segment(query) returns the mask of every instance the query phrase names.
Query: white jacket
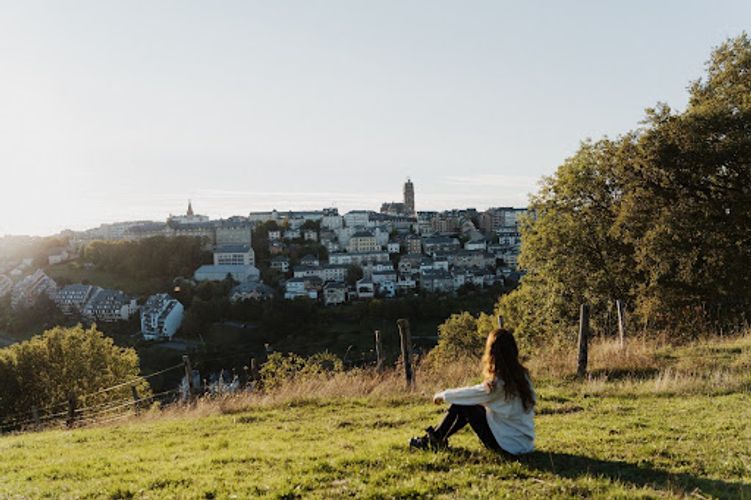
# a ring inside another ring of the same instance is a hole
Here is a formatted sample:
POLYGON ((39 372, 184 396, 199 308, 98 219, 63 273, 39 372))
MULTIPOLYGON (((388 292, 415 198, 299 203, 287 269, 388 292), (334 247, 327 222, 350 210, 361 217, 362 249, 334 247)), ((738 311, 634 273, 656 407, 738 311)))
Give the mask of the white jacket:
POLYGON ((435 395, 450 404, 467 405, 481 405, 485 407, 488 424, 498 444, 506 451, 515 455, 534 451, 534 410, 525 411, 520 397, 516 396, 510 399, 506 399, 502 380, 497 380, 494 388, 491 392, 484 383, 473 386, 446 390, 435 395))

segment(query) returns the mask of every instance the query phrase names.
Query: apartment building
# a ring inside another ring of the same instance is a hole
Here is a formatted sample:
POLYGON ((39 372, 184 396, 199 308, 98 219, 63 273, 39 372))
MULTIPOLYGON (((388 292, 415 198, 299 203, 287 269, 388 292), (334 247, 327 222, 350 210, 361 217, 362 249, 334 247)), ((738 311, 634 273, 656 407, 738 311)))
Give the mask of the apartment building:
POLYGON ((141 311, 141 330, 143 335, 146 340, 164 339, 171 339, 179 329, 181 325, 183 317, 183 307, 181 303, 165 293, 149 296, 141 311))

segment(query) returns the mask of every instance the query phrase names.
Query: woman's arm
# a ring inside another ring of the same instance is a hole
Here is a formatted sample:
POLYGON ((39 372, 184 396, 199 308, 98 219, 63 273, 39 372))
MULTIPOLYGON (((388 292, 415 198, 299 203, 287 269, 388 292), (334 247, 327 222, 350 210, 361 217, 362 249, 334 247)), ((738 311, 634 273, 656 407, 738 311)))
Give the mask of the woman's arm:
POLYGON ((435 394, 434 401, 442 400, 450 404, 469 405, 486 404, 498 398, 498 387, 490 388, 487 384, 483 383, 473 386, 450 389, 435 394))

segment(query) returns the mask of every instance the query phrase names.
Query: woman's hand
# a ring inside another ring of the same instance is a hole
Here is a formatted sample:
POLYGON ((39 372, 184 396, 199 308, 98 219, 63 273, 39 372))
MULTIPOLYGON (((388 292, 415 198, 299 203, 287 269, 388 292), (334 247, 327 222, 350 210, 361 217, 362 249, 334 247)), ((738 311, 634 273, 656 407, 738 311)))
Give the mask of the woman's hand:
POLYGON ((442 395, 439 394, 441 393, 438 393, 433 396, 433 403, 437 405, 444 403, 445 400, 444 399, 442 395))

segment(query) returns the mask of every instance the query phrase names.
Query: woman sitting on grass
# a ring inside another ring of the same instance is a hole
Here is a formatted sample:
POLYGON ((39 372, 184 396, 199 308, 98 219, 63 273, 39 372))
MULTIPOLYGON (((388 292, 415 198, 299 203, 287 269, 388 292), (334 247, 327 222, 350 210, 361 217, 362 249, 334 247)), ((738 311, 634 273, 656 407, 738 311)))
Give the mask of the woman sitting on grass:
POLYGON ((484 382, 475 386, 445 390, 434 395, 433 400, 437 405, 446 402, 451 404, 443 420, 437 428, 427 427, 425 436, 410 439, 410 448, 437 450, 447 448, 449 437, 468 424, 487 448, 510 456, 530 452, 534 449, 534 414, 535 396, 527 369, 518 361, 518 348, 512 333, 503 329, 497 329, 488 336, 482 362, 483 366, 484 382))

